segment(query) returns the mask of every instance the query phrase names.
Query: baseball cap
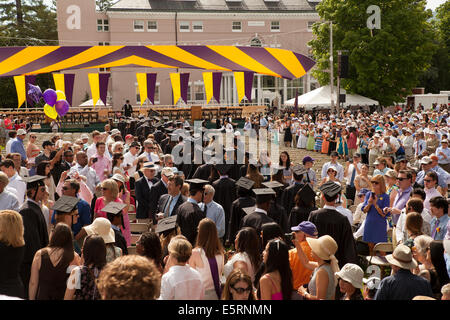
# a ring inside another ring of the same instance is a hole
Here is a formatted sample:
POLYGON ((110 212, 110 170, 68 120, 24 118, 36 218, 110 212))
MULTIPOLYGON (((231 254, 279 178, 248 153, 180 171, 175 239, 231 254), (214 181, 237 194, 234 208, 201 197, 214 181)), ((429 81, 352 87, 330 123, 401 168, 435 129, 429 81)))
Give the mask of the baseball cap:
POLYGON ((122 133, 118 130, 118 129, 114 129, 111 131, 111 135, 114 135, 122 133))
POLYGON ((84 139, 89 139, 89 136, 88 135, 84 133, 84 134, 81 135, 81 139, 83 140, 84 139))
POLYGON ((125 137, 125 140, 132 139, 133 137, 133 135, 129 134, 128 133, 125 137))
POLYGON ((420 160, 420 164, 430 164, 432 163, 432 159, 430 157, 426 156, 425 156, 420 160))
POLYGON ((306 162, 313 162, 316 160, 314 159, 313 158, 309 156, 305 156, 302 161, 304 165, 306 162))
POLYGON ((18 137, 20 135, 25 135, 28 133, 23 129, 19 129, 17 132, 18 137))
POLYGON ((301 231, 310 236, 317 236, 318 234, 317 228, 316 227, 312 222, 308 221, 303 221, 297 226, 291 227, 291 230, 294 231, 301 231))
POLYGON ((366 195, 370 190, 366 189, 367 188, 363 188, 358 192, 358 196, 366 195))

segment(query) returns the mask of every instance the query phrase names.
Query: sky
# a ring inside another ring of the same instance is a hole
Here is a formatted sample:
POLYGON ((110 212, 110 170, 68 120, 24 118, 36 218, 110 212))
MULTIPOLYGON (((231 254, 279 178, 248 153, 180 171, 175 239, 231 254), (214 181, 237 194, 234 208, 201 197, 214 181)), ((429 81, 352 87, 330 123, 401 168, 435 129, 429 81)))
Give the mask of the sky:
MULTIPOLYGON (((432 10, 436 9, 439 5, 443 4, 446 0, 427 0, 427 4, 426 8, 428 9, 432 9, 432 10)), ((44 0, 45 3, 50 3, 53 1, 51 0, 44 0)), ((74 2, 76 2, 75 0, 74 2)))

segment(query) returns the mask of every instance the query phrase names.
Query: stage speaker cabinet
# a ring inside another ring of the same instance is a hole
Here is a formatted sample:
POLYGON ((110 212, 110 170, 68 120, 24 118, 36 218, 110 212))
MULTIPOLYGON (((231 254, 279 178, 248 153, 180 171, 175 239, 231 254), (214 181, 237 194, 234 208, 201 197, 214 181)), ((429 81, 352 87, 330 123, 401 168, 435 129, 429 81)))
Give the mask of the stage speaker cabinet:
POLYGON ((191 117, 192 121, 198 120, 202 120, 203 116, 202 115, 202 107, 200 106, 191 106, 191 117))
POLYGON ((345 103, 346 101, 346 94, 340 94, 339 97, 339 103, 345 103))
POLYGON ((340 60, 340 72, 339 74, 340 78, 348 78, 348 66, 349 64, 348 55, 341 55, 340 60))

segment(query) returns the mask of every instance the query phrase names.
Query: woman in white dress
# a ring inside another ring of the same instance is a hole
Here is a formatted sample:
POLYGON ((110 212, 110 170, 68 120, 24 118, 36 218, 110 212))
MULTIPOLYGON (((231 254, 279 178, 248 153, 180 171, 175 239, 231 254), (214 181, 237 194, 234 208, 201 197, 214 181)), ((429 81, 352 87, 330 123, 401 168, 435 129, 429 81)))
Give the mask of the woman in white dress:
POLYGON ((306 149, 307 143, 307 138, 308 140, 306 126, 304 123, 302 123, 299 130, 299 136, 297 144, 297 148, 304 149, 306 149))

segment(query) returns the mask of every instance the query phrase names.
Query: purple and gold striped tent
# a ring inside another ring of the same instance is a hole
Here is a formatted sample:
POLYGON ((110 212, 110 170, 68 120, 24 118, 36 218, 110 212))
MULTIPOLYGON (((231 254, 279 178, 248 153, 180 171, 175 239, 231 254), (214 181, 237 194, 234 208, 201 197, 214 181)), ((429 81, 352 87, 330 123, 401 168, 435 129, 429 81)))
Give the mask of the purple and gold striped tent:
POLYGON ((226 46, 179 46, 170 45, 166 46, 41 46, 19 47, 0 47, 0 77, 6 77, 22 75, 30 75, 68 70, 98 68, 126 67, 179 68, 230 71, 247 71, 289 79, 293 79, 301 77, 313 67, 315 62, 306 56, 288 50, 272 48, 226 46))

